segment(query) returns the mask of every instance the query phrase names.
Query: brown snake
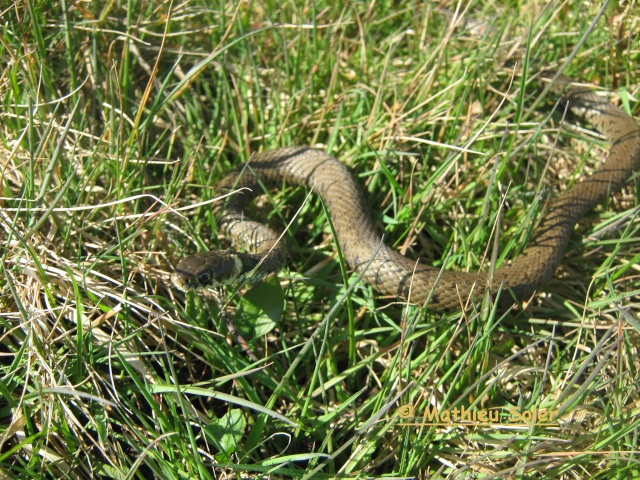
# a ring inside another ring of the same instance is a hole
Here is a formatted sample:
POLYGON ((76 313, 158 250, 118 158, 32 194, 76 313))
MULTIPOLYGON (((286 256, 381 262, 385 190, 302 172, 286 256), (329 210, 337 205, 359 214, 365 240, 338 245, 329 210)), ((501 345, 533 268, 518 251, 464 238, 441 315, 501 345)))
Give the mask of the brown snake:
MULTIPOLYGON (((562 258, 575 225, 584 214, 622 186, 640 165, 640 129, 634 119, 587 88, 569 86, 569 79, 564 78, 555 87, 573 114, 587 121, 610 140, 611 146, 608 157, 598 170, 562 193, 549 207, 529 246, 508 265, 498 268, 489 280, 487 273, 471 273, 444 271, 406 258, 384 244, 371 223, 368 206, 357 184, 345 165, 329 154, 307 147, 281 148, 252 156, 249 165, 251 171, 238 169, 219 183, 219 194, 243 188, 216 207, 221 229, 237 244, 243 245, 251 253, 238 253, 224 250, 196 254, 181 260, 177 265, 171 279, 179 288, 190 289, 255 280, 280 269, 285 257, 284 248, 278 234, 262 224, 247 219, 243 212, 244 206, 257 194, 263 191, 261 184, 272 186, 285 182, 313 188, 322 198, 331 216, 340 248, 349 267, 359 273, 370 264, 362 277, 379 292, 403 298, 421 305, 428 301, 427 307, 432 310, 452 310, 464 308, 469 298, 478 299, 489 289, 493 294, 501 288, 508 288, 519 301, 527 300, 554 272, 562 258)), ((501 305, 513 305, 513 297, 503 292, 501 305)))

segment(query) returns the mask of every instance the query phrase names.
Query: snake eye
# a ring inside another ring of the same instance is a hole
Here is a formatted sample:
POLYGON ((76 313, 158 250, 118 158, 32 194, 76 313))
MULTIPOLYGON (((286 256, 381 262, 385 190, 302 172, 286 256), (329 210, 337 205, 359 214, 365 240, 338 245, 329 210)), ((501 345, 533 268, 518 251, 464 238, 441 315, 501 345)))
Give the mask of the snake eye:
POLYGON ((198 280, 200 284, 209 284, 212 278, 211 272, 207 270, 208 271, 203 272, 198 275, 198 280))

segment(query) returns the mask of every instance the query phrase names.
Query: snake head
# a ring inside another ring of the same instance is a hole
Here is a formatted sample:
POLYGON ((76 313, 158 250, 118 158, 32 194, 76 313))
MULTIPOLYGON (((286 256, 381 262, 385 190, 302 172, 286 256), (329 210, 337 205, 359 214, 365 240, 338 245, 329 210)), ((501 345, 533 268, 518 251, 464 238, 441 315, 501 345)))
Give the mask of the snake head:
POLYGON ((179 288, 185 290, 195 290, 208 287, 217 287, 232 283, 237 280, 241 273, 243 266, 241 261, 236 253, 224 250, 200 253, 185 258, 178 263, 171 277, 172 282, 179 288))

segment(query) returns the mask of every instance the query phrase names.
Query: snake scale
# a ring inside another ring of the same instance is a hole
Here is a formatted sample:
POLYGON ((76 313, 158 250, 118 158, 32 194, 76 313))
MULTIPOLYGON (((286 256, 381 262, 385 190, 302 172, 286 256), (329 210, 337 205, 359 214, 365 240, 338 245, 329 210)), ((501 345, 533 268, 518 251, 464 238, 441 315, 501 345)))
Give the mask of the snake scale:
POLYGON ((277 233, 264 225, 245 218, 244 206, 266 186, 277 186, 283 182, 310 187, 321 196, 331 217, 339 246, 349 267, 359 274, 366 268, 363 278, 380 293, 399 297, 421 305, 428 301, 427 308, 437 311, 463 309, 469 299, 479 299, 488 291, 495 293, 501 288, 508 288, 513 295, 501 294, 502 305, 513 305, 513 298, 522 301, 528 299, 554 272, 562 258, 576 223, 588 211, 622 186, 640 165, 640 129, 633 118, 588 88, 572 86, 569 79, 563 78, 553 87, 573 114, 588 122, 609 140, 611 145, 607 159, 594 173, 566 190, 551 204, 529 244, 521 254, 509 264, 496 269, 490 279, 487 273, 471 273, 440 270, 405 257, 383 244, 370 219, 369 210, 360 188, 345 165, 334 157, 322 151, 306 147, 281 148, 251 156, 248 169, 238 169, 222 180, 218 186, 220 195, 242 188, 215 207, 222 231, 237 244, 244 246, 248 253, 237 253, 229 250, 200 253, 185 258, 178 263, 172 276, 172 283, 185 290, 231 283, 254 281, 280 269, 285 257, 284 247, 277 233))

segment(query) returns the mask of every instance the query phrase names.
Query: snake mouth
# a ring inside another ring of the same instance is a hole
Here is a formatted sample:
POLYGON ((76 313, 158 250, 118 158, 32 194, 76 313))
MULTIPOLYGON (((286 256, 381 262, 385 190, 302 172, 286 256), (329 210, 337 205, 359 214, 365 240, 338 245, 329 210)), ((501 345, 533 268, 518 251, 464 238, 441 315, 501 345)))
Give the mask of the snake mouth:
POLYGON ((171 275, 171 283, 178 288, 182 290, 187 291, 189 290, 189 285, 185 284, 182 280, 182 276, 175 272, 171 275))
POLYGON ((184 291, 197 291, 202 289, 206 286, 196 282, 190 282, 189 279, 190 275, 186 274, 183 272, 174 272, 171 276, 171 282, 178 288, 184 291))

